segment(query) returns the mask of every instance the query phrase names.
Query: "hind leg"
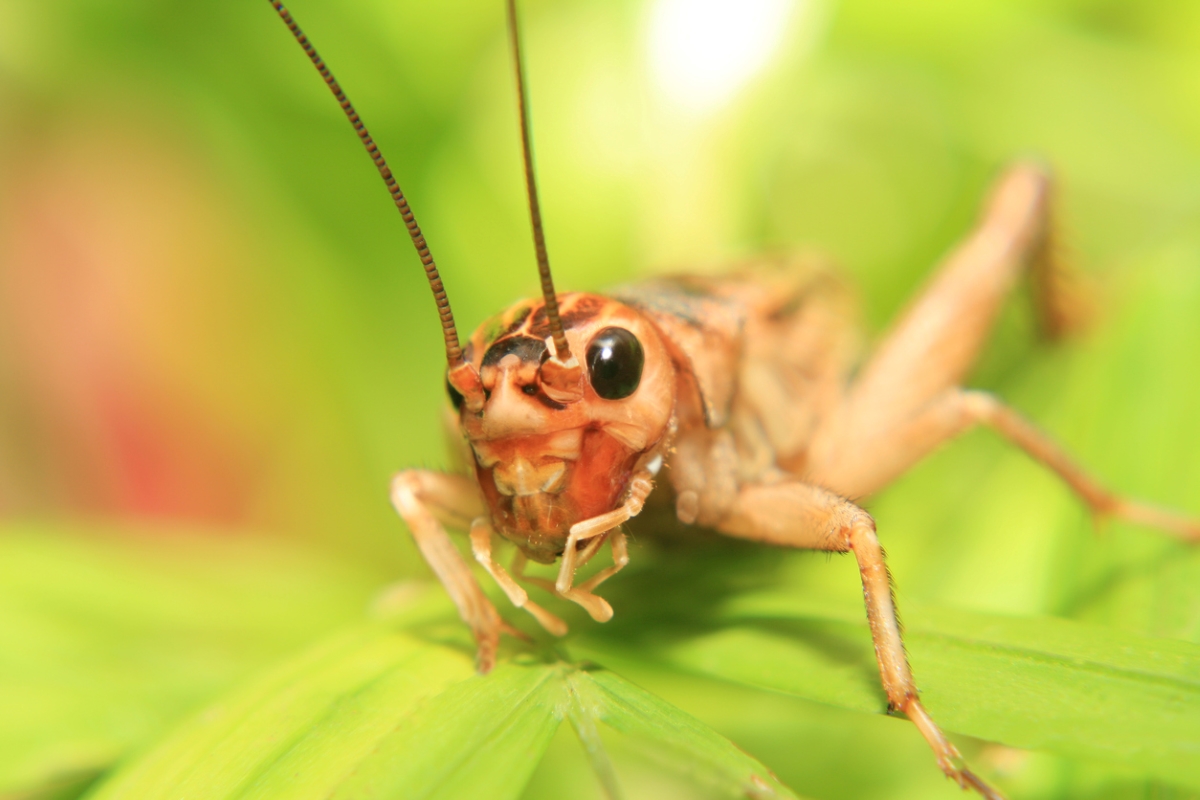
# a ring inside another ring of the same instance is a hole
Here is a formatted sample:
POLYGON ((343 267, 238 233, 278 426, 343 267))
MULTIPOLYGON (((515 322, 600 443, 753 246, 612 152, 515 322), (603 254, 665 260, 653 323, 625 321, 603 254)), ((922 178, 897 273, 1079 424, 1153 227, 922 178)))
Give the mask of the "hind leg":
POLYGON ((942 393, 960 384, 979 353, 1003 303, 1023 271, 1030 268, 1039 291, 1041 315, 1049 331, 1060 331, 1071 307, 1061 290, 1061 274, 1053 260, 1049 239, 1050 179, 1039 168, 1023 164, 1009 169, 998 182, 975 230, 947 259, 927 287, 906 310, 861 371, 841 407, 814 434, 809 463, 822 482, 840 489, 852 483, 860 453, 874 450, 879 439, 908 421, 942 393))
POLYGON ((945 442, 978 425, 989 427, 1054 473, 1087 505, 1096 519, 1113 518, 1158 529, 1182 540, 1200 542, 1200 521, 1114 494, 1084 470, 1050 437, 993 395, 979 391, 953 389, 944 393, 920 412, 884 436, 872 450, 871 459, 842 472, 839 485, 821 480, 822 485, 836 485, 838 490, 852 496, 864 495, 887 483, 945 442))
POLYGON ((864 497, 885 486, 946 441, 978 424, 988 425, 1060 476, 1098 517, 1110 516, 1157 528, 1184 540, 1200 541, 1200 522, 1113 494, 1079 468, 1058 445, 1029 422, 987 393, 962 390, 959 384, 978 353, 1002 303, 1026 263, 1030 265, 1051 330, 1060 329, 1069 312, 1069 302, 1059 289, 1061 277, 1048 255, 1049 182, 1045 175, 1031 166, 1017 166, 1003 175, 975 232, 952 256, 879 347, 851 388, 840 409, 815 434, 805 478, 849 497, 864 497))

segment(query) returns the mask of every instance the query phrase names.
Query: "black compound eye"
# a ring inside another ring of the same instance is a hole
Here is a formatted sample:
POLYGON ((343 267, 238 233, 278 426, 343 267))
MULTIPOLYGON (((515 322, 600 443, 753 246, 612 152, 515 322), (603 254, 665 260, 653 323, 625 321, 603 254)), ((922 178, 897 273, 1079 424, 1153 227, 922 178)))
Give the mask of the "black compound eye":
POLYGON ((456 411, 461 410, 464 400, 463 395, 455 389, 455 387, 447 379, 445 384, 449 398, 453 406, 456 411))
POLYGON ((635 392, 639 385, 644 363, 644 354, 640 342, 629 330, 616 327, 602 329, 593 339, 588 348, 586 359, 592 386, 601 398, 612 400, 626 398, 635 392))

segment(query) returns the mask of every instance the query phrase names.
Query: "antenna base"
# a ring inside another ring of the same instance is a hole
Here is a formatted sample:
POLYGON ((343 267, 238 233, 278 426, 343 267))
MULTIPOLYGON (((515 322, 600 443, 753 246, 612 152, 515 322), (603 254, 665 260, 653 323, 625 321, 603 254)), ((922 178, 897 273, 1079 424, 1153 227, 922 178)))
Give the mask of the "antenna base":
POLYGON ((463 398, 464 405, 471 411, 475 413, 482 412, 486 399, 486 395, 478 372, 472 363, 460 360, 457 364, 450 366, 447 372, 447 381, 463 398))
MULTIPOLYGON (((539 372, 539 382, 543 391, 553 401, 564 404, 575 403, 583 398, 583 382, 582 367, 572 353, 565 362, 554 356, 542 363, 539 372)), ((548 344, 553 353, 553 343, 548 339, 548 344)))

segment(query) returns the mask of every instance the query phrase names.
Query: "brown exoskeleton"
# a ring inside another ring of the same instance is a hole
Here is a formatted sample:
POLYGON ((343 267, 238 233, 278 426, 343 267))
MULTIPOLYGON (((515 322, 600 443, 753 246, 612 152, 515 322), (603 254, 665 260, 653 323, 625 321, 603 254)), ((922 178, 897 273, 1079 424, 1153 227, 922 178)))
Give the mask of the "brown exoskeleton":
POLYGON ((434 290, 446 342, 448 390, 475 471, 470 476, 411 469, 394 476, 391 500, 477 640, 480 672, 493 668, 500 633, 510 631, 451 542, 445 528, 468 530, 475 558, 513 601, 555 636, 567 632, 565 622, 530 600, 522 582, 541 586, 605 622, 614 612, 594 590, 629 563, 623 524, 639 514, 664 466, 677 518, 733 536, 784 546, 855 554, 882 682, 892 709, 905 714, 929 742, 945 775, 989 798, 1000 796, 970 771, 922 706, 907 662, 884 557, 871 516, 846 497, 866 497, 895 479, 944 442, 979 424, 990 427, 1058 475, 1098 515, 1151 526, 1188 541, 1200 541, 1200 523, 1114 494, 1089 477, 1048 437, 992 395, 960 386, 1011 287, 1026 269, 1039 287, 1039 310, 1049 332, 1060 331, 1072 316, 1050 245, 1050 179, 1036 166, 1018 163, 1000 176, 977 225, 857 372, 852 373, 853 337, 829 292, 805 273, 776 268, 717 278, 660 279, 605 295, 555 292, 546 255, 533 172, 514 0, 507 4, 516 67, 527 184, 543 297, 518 303, 481 326, 462 347, 436 266, 404 196, 349 101, 280 1, 271 0, 337 98, 378 167, 405 221, 434 290), (577 586, 574 573, 608 543, 614 563, 577 586), (492 541, 497 534, 518 548, 510 573, 492 559, 492 541), (526 560, 562 564, 554 582, 523 576, 526 560))

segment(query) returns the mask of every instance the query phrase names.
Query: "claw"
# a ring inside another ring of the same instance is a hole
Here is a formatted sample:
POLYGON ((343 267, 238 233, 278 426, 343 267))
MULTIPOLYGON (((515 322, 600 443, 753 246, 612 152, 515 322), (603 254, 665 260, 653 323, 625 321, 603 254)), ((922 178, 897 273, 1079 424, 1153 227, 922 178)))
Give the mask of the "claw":
POLYGON ((903 711, 918 728, 934 750, 938 765, 945 775, 953 780, 964 790, 972 789, 987 800, 1005 800, 1002 795, 969 770, 958 750, 944 735, 933 722, 928 713, 916 698, 912 696, 903 711))
POLYGON ((957 783, 962 790, 973 790, 987 800, 1005 800, 1004 796, 976 775, 968 768, 956 748, 950 745, 950 758, 938 757, 938 765, 946 775, 957 783))
POLYGON ((525 642, 533 642, 532 636, 506 622, 497 615, 496 619, 490 624, 485 627, 476 628, 473 632, 477 645, 477 671, 481 674, 487 674, 495 665, 500 636, 507 635, 525 642))
POLYGON ((965 790, 969 788, 974 790, 987 800, 1005 800, 1004 796, 994 789, 968 769, 962 767, 957 777, 960 786, 965 790))
POLYGON ((477 644, 477 670, 479 674, 487 674, 495 666, 499 635, 499 630, 492 632, 476 631, 475 636, 477 644))

